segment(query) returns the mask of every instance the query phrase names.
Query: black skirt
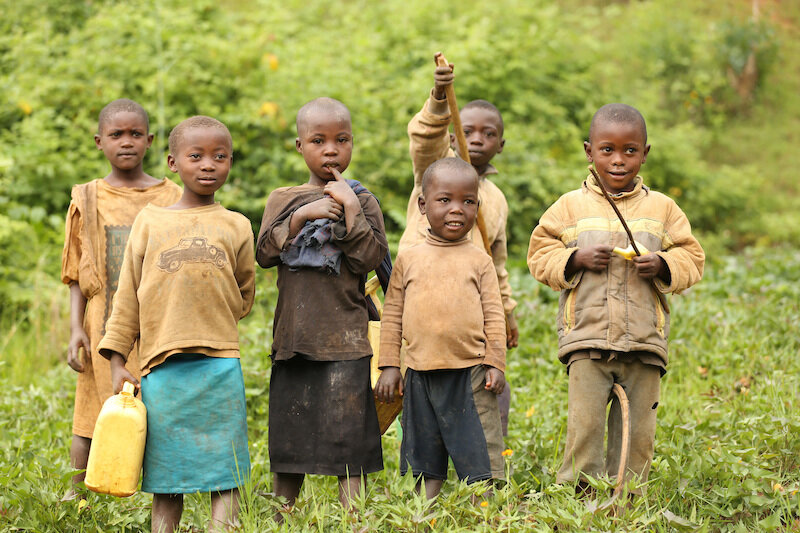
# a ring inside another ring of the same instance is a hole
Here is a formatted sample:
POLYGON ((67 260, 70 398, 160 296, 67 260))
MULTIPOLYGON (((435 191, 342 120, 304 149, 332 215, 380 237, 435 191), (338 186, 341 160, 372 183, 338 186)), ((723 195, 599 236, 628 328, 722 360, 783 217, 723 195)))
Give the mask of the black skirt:
POLYGON ((269 396, 269 450, 271 471, 278 473, 299 473, 343 476, 350 475, 354 476, 383 470, 380 431, 370 384, 370 357, 347 361, 313 361, 297 356, 291 359, 273 362, 269 396))

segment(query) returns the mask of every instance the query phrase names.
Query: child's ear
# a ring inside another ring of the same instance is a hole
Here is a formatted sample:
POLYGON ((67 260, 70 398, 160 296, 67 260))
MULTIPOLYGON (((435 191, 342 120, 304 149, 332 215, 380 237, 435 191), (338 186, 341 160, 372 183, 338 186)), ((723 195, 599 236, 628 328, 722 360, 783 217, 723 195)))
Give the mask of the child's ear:
POLYGON ((584 141, 584 149, 587 159, 588 162, 592 163, 593 159, 591 153, 591 143, 587 141, 584 141))
POLYGON ((498 146, 499 146, 497 151, 496 154, 497 154, 501 153, 504 147, 505 142, 505 138, 501 138, 498 146))
POLYGON ((148 134, 148 139, 146 148, 149 149, 151 146, 154 139, 154 134, 150 133, 152 134, 148 134))
POLYGON ((647 156, 649 153, 651 146, 650 144, 647 144, 644 149, 642 160, 642 164, 645 164, 647 156))
POLYGON ((98 150, 102 150, 101 141, 101 137, 99 133, 94 135, 94 139, 96 146, 98 150))
POLYGON ((295 141, 297 151, 302 154, 302 145, 301 141, 299 137, 297 137, 295 141))
POLYGON ((175 158, 172 154, 168 154, 167 157, 167 163, 168 167, 173 173, 177 173, 178 171, 176 163, 175 158))
POLYGON ((426 215, 425 200, 424 198, 421 194, 418 198, 418 206, 419 210, 422 215, 426 215))

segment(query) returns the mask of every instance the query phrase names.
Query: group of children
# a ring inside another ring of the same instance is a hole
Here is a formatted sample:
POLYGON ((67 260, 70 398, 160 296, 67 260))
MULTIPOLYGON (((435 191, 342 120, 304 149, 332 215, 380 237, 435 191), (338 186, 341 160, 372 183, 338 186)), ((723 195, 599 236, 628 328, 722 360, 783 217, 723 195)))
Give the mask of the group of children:
MULTIPOLYGON (((143 173, 142 160, 153 139, 145 110, 131 100, 116 100, 101 110, 95 142, 112 165, 108 177, 74 187, 67 222, 61 279, 70 286, 72 326, 67 362, 78 374, 70 461, 77 470, 85 468, 94 425, 102 402, 127 381, 136 384, 149 413, 142 490, 153 494, 152 531, 176 531, 186 493, 211 492, 212 530, 233 526, 238 512, 238 489, 249 476, 246 414, 237 325, 254 304, 256 260, 262 268, 277 267, 278 298, 274 316, 269 405, 269 450, 274 492, 292 506, 308 473, 338 476, 340 502, 348 507, 366 484, 366 474, 383 469, 380 431, 374 402, 403 397, 401 472, 411 471, 429 498, 439 493, 451 458, 459 478, 471 483, 503 477, 503 436, 507 422, 506 350, 517 345, 519 336, 505 263, 507 203, 501 190, 486 177, 497 173, 490 161, 504 146, 502 118, 496 107, 482 99, 468 103, 461 112, 471 165, 453 156, 445 89, 453 80, 452 65, 436 68, 434 91, 408 126, 415 177, 406 227, 385 295, 379 361, 382 374, 372 390, 365 281, 386 260, 388 245, 379 200, 357 181, 342 178, 352 156, 353 136, 348 108, 337 100, 318 97, 298 111, 296 147, 310 171, 307 184, 276 189, 269 195, 256 242, 248 219, 215 203, 215 192, 225 183, 233 161, 233 141, 224 123, 200 115, 180 122, 170 133, 167 165, 183 181, 183 189, 143 173)), ((592 120, 584 151, 628 223, 644 254, 628 262, 611 250, 626 245, 628 237, 592 175, 547 210, 531 236, 528 264, 536 279, 562 292, 558 316, 559 356, 570 376, 566 453, 557 481, 579 485, 589 476, 612 472, 619 457, 619 412, 612 404, 607 460, 603 456, 605 412, 614 383, 622 384, 630 400, 633 433, 627 475, 646 480, 652 456, 660 378, 666 369, 669 313, 662 295, 686 289, 702 277, 704 255, 682 211, 670 198, 647 188, 637 174, 649 151, 644 119, 630 106, 611 104, 600 109, 592 120)))

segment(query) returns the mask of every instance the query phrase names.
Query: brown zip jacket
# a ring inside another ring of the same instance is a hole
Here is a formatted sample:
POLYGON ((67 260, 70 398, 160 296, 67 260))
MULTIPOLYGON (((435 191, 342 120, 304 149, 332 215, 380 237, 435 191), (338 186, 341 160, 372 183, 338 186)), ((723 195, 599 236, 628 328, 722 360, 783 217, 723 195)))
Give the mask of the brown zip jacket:
POLYGON ((580 271, 568 280, 565 276, 565 268, 570 257, 578 248, 600 243, 623 248, 629 246, 628 238, 618 218, 602 194, 593 177, 589 176, 580 188, 563 195, 543 215, 531 236, 527 262, 533 277, 553 289, 561 291, 557 324, 559 339, 559 359, 566 364, 572 351, 593 349, 622 352, 643 351, 656 354, 668 364, 667 343, 669 332, 670 316, 658 293, 680 293, 698 282, 702 278, 705 256, 704 251, 692 233, 688 218, 671 198, 645 187, 641 177, 636 178, 634 190, 613 197, 637 242, 664 259, 671 275, 669 285, 656 277, 654 284, 638 276, 634 264, 613 253, 607 270, 600 272, 580 271))

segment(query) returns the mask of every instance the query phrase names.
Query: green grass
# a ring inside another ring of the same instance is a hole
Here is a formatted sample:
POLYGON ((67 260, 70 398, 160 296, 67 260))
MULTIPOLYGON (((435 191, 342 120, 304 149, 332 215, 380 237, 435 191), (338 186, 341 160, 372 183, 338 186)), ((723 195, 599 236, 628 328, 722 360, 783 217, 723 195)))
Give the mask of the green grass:
MULTIPOLYGON (((764 249, 722 258, 708 266, 706 278, 688 293, 672 300, 674 314, 669 373, 663 378, 655 457, 646 495, 616 515, 602 508, 603 498, 593 503, 574 498, 572 486, 557 486, 553 480, 560 464, 566 420, 566 375, 555 357, 554 320, 557 294, 542 286, 517 267, 511 274, 520 302, 521 346, 509 355, 508 377, 514 388, 508 446, 514 453, 507 461, 508 479, 482 507, 469 504, 471 494, 481 495, 486 487, 457 484, 452 473, 439 500, 432 505, 412 493, 413 479, 399 477, 397 460, 399 443, 394 427, 383 439, 386 470, 371 477, 356 517, 344 514, 337 502, 335 479, 310 475, 294 510, 280 529, 284 531, 605 531, 800 531, 800 420, 796 413, 800 387, 800 343, 795 327, 800 321, 800 251, 764 249)), ((17 348, 44 344, 30 339, 34 332, 18 332, 5 347, 0 407, 0 531, 149 531, 149 495, 139 494, 125 500, 90 493, 82 509, 78 501, 58 504, 72 473, 67 461, 75 376, 61 360, 17 352, 17 348)), ((253 470, 240 517, 243 531, 265 531, 277 528, 271 519, 279 504, 272 498, 267 447, 268 348, 275 295, 272 274, 260 272, 257 308, 242 324, 243 356, 253 470)), ((182 531, 202 531, 210 513, 208 496, 188 496, 182 531)), ((41 322, 56 330, 66 325, 62 314, 41 322)), ((595 484, 603 495, 609 487, 608 480, 600 479, 595 484)), ((64 347, 53 345, 49 352, 62 352, 64 347)))

